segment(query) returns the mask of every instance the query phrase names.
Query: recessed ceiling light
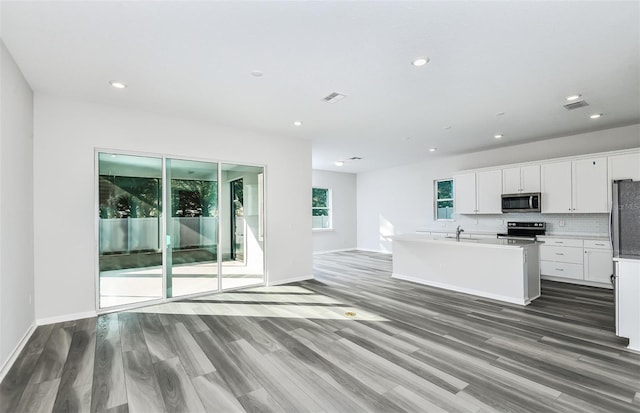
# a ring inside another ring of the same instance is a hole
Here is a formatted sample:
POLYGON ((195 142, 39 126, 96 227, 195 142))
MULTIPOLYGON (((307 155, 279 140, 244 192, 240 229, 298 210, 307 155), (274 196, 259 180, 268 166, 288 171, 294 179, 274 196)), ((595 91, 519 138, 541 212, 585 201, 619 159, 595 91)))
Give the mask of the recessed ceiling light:
POLYGON ((429 150, 430 152, 434 152, 438 149, 436 148, 430 148, 429 150))
POLYGON ((258 70, 253 70, 251 73, 252 76, 257 77, 261 77, 265 74, 262 71, 258 70))
POLYGON ((343 166, 344 164, 344 162, 342 161, 337 161, 333 163, 337 166, 343 166))
POLYGON ((566 97, 566 101, 573 101, 579 99, 581 96, 581 94, 577 94, 575 95, 571 95, 566 97))
POLYGON ((120 89, 123 89, 127 87, 128 86, 124 83, 117 81, 110 81, 109 83, 112 87, 120 89))
POLYGON ((495 134, 494 137, 496 139, 500 139, 505 135, 499 134, 495 134))
POLYGON ((591 120, 592 119, 596 119, 601 117, 604 115, 601 113, 598 113, 590 115, 591 120))
POLYGON ((304 123, 301 121, 294 121, 293 124, 295 126, 300 126, 304 123))
POLYGON ((412 60, 412 65, 418 67, 426 65, 429 62, 429 58, 425 57, 420 57, 422 58, 418 58, 413 61, 412 60))

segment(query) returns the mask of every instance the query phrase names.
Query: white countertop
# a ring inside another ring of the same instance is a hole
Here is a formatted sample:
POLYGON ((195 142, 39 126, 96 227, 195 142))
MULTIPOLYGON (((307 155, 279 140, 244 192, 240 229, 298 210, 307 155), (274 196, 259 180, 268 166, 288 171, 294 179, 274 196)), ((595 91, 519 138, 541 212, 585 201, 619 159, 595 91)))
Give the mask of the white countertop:
POLYGON ((594 240, 599 240, 597 241, 609 240, 608 236, 591 235, 569 234, 560 234, 555 233, 551 234, 547 234, 543 236, 538 236, 538 238, 545 238, 543 237, 552 238, 561 238, 571 239, 594 240))
POLYGON ((640 265, 640 259, 634 258, 616 257, 614 257, 613 260, 615 262, 624 262, 633 263, 639 265, 640 265))
POLYGON ((487 238, 480 238, 476 239, 470 238, 460 238, 460 242, 454 238, 440 237, 436 237, 418 233, 408 234, 397 235, 389 237, 392 241, 397 241, 422 242, 429 243, 473 245, 473 246, 486 247, 511 248, 522 248, 525 246, 536 244, 534 241, 522 240, 487 238))
MULTIPOLYGON (((437 228, 433 229, 427 228, 421 228, 415 232, 423 232, 440 233, 447 234, 451 233, 455 234, 456 230, 455 228, 437 228)), ((496 236, 498 231, 485 231, 471 230, 467 231, 467 230, 463 228, 464 231, 463 234, 472 235, 481 235, 496 236)))

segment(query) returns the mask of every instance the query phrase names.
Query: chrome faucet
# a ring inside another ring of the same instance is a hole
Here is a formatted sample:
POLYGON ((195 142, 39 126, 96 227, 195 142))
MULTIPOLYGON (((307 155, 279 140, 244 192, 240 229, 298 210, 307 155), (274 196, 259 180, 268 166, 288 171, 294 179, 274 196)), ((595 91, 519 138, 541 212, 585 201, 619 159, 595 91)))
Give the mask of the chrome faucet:
POLYGON ((459 224, 458 227, 456 229, 456 241, 460 241, 460 234, 465 231, 464 230, 460 228, 462 227, 459 224))

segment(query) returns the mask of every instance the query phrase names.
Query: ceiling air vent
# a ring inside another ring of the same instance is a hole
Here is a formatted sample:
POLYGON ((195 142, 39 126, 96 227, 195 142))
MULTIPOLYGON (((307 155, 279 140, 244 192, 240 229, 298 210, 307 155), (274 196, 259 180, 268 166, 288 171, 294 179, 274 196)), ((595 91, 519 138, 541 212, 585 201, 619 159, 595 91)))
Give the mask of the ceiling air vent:
POLYGON ((347 96, 344 95, 336 92, 334 92, 321 99, 324 101, 328 103, 334 103, 343 99, 347 96))
POLYGON ((585 107, 589 105, 586 101, 582 100, 579 101, 570 103, 568 103, 562 106, 566 109, 569 110, 579 109, 577 108, 585 107))
POLYGON ((353 161, 362 160, 363 158, 355 156, 347 159, 349 159, 349 160, 353 161))

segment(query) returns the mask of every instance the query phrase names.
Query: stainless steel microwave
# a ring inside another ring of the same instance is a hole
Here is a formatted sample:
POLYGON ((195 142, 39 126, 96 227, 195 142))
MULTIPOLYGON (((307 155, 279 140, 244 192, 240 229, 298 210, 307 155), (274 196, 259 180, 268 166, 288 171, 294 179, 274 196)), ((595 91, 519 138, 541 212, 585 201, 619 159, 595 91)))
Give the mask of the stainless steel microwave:
POLYGON ((541 193, 519 193, 517 194, 502 194, 502 213, 515 212, 541 212, 541 193))

